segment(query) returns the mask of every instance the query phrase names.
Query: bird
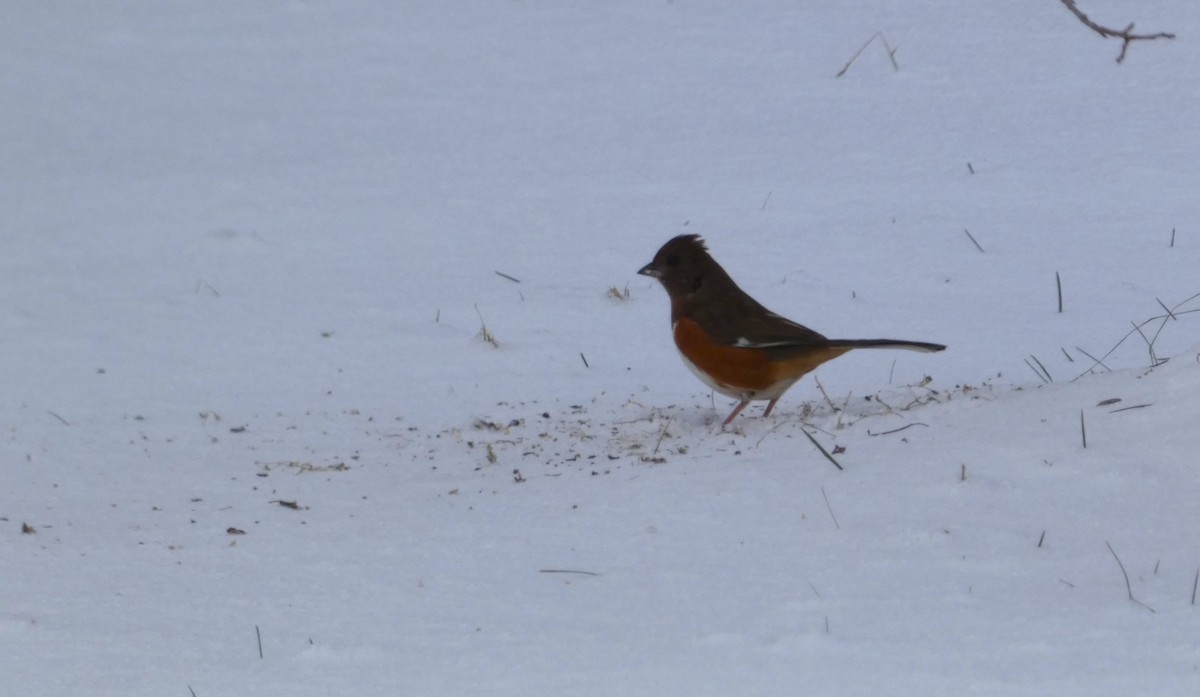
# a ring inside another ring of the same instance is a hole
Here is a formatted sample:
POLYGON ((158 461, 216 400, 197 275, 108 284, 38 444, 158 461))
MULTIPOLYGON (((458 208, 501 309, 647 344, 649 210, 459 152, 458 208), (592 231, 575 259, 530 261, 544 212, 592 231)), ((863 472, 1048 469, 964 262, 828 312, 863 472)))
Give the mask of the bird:
POLYGON ((832 339, 769 310, 741 289, 710 254, 703 238, 695 233, 674 237, 661 247, 652 260, 636 273, 659 280, 670 298, 673 339, 685 364, 697 377, 715 391, 740 401, 721 425, 728 426, 751 401, 769 400, 762 417, 768 417, 781 396, 805 375, 826 362, 855 349, 878 348, 938 352, 947 348, 943 344, 889 339, 832 339))

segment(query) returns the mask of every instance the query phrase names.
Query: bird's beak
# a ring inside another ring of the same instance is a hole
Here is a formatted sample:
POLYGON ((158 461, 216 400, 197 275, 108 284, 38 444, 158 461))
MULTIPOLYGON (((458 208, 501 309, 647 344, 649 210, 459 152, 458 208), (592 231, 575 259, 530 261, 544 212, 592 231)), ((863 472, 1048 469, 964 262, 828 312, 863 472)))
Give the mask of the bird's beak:
POLYGON ((640 275, 648 276, 654 278, 662 278, 662 273, 659 269, 655 268, 653 262, 641 268, 637 273, 640 275))

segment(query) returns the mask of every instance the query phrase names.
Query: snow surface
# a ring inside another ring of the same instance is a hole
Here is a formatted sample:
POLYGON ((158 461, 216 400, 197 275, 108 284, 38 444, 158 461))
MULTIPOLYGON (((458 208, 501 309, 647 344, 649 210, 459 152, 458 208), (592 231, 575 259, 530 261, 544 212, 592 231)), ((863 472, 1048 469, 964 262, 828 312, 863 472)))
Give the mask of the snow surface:
POLYGON ((594 2, 12 2, 0 5, 0 294, 3 443, 0 495, 0 695, 1081 695, 1200 694, 1200 608, 1196 604, 1200 390, 1200 139, 1197 134, 1200 15, 1185 0, 1088 0, 1082 8, 1105 25, 1177 32, 1179 39, 1133 44, 1126 60, 1053 0, 1014 3, 594 2), (732 276, 769 307, 829 335, 943 341, 945 354, 856 352, 820 369, 791 390, 768 420, 755 404, 727 431, 717 426, 732 405, 689 375, 670 342, 665 293, 635 272, 673 234, 700 232, 732 276), (877 38, 839 79, 836 74, 876 31, 896 50, 897 72, 877 38), (1164 316, 1163 303, 1181 314, 1145 325, 1160 366, 1130 324, 1164 316), (845 467, 840 472, 802 435, 802 426, 845 467))

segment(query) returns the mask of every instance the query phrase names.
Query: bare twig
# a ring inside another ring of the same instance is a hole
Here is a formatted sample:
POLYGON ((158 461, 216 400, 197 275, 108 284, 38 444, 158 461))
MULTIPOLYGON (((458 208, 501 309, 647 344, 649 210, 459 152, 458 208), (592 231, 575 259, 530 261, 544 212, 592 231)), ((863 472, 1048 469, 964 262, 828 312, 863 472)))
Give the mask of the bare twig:
POLYGON ((1123 30, 1115 30, 1101 25, 1093 21, 1076 6, 1075 0, 1060 0, 1064 6, 1086 26, 1094 31, 1104 38, 1122 38, 1122 46, 1116 62, 1122 63, 1131 42, 1141 40, 1174 39, 1176 34, 1165 32, 1159 32, 1151 34, 1133 34, 1134 23, 1130 22, 1123 30))

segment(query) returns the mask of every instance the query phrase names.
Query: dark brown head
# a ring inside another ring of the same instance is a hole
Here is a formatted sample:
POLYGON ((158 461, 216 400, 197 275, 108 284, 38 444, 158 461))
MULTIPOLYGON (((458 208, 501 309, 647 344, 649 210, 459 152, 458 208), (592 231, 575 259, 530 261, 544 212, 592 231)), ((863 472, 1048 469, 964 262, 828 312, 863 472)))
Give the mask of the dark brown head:
POLYGON ((673 304, 684 302, 699 293, 725 289, 734 284, 729 276, 710 255, 703 240, 698 234, 676 236, 662 246, 651 262, 638 271, 639 274, 658 279, 672 299, 673 304))

